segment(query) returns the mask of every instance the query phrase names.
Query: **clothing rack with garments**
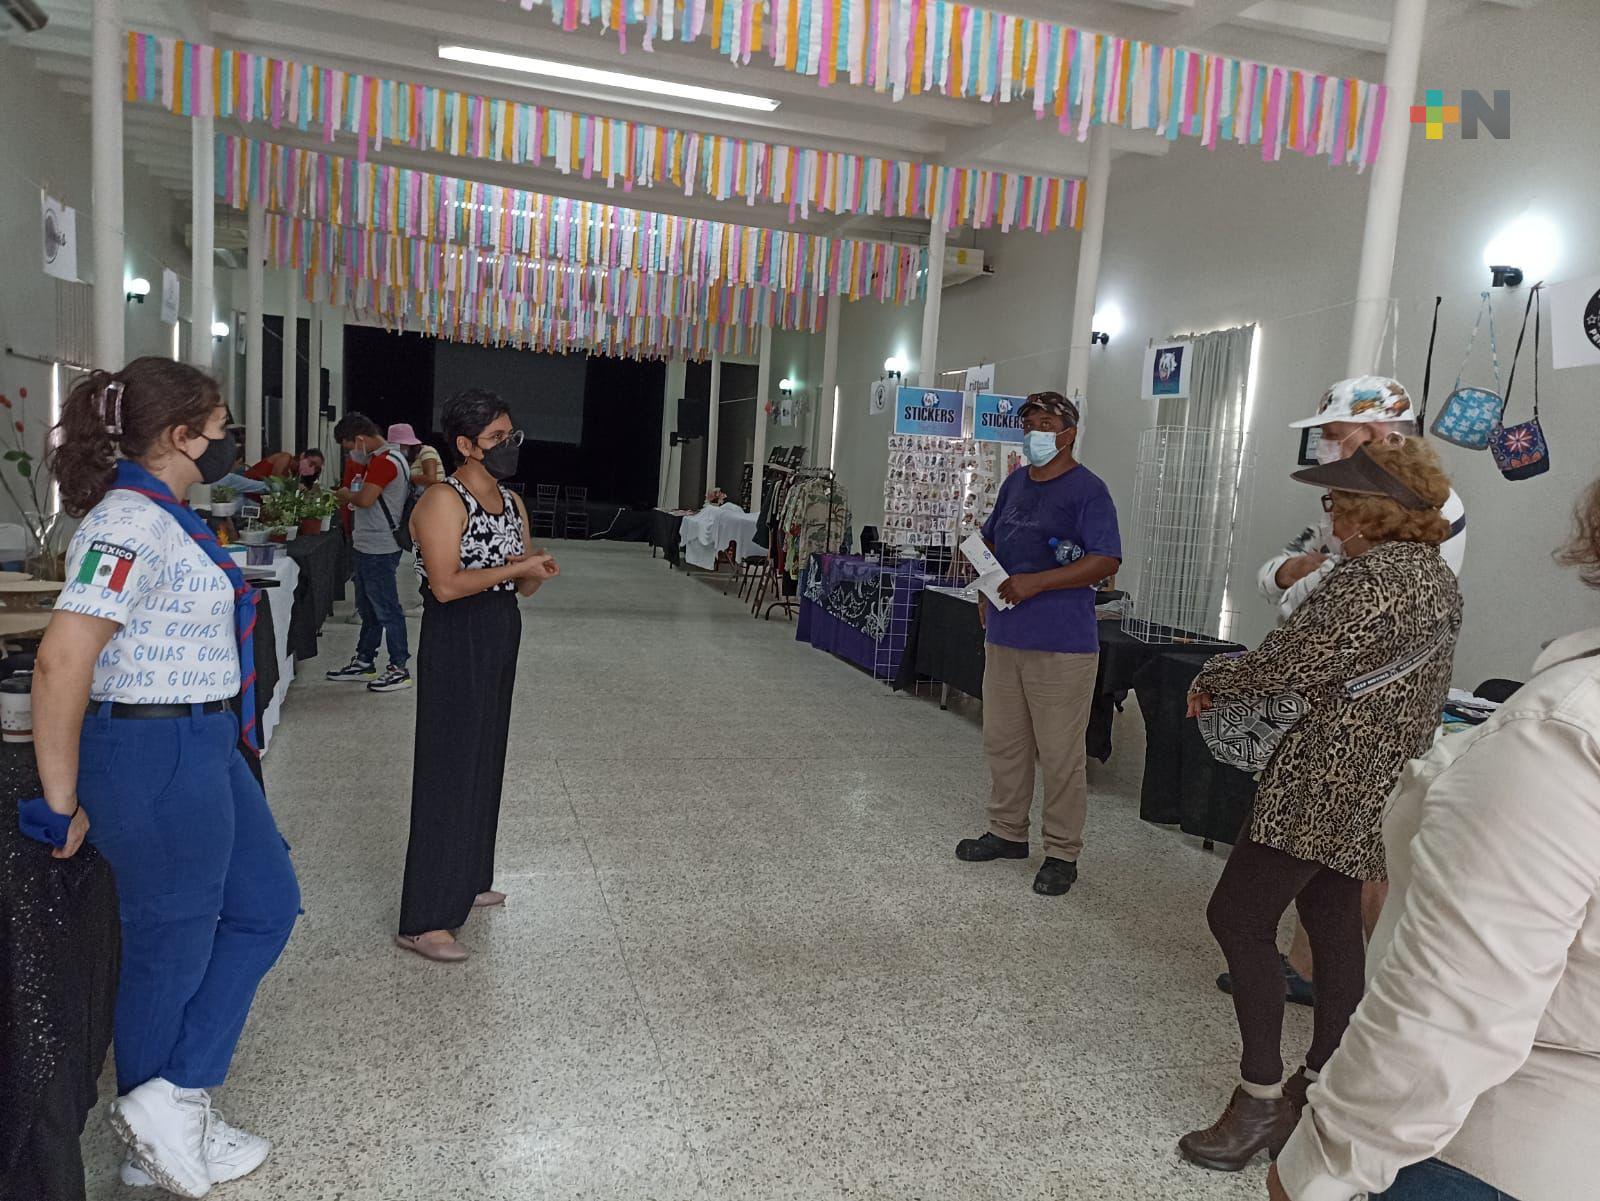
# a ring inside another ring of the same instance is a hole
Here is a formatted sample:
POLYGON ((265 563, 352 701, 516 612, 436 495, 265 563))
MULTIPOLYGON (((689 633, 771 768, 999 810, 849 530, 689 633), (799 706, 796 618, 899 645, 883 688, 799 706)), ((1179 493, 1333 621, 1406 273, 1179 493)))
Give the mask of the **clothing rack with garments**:
POLYGON ((765 609, 768 617, 773 609, 782 607, 787 615, 794 616, 798 605, 798 579, 802 568, 813 553, 832 553, 840 549, 850 522, 847 493, 831 468, 799 468, 775 467, 770 507, 765 502, 761 527, 769 548, 768 562, 756 595, 752 613, 759 612, 769 590, 777 598, 765 609))

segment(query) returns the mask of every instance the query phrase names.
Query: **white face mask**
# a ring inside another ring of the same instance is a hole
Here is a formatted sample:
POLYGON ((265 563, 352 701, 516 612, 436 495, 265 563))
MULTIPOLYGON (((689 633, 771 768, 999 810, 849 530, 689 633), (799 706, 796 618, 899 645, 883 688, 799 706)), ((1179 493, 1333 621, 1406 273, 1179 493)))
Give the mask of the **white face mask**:
POLYGON ((1343 440, 1335 441, 1324 436, 1319 441, 1316 454, 1319 464, 1325 465, 1343 460, 1353 452, 1346 449, 1351 440, 1359 435, 1359 431, 1346 436, 1343 440))

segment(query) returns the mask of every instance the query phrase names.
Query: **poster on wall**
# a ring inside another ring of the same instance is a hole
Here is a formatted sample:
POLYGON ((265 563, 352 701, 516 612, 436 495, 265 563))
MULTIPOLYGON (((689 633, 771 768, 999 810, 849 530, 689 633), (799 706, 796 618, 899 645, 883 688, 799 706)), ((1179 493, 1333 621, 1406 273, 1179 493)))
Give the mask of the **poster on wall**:
POLYGON ((1552 358, 1553 366, 1558 369, 1600 365, 1600 275, 1555 283, 1549 286, 1553 319, 1552 358))
POLYGON ((1021 409, 1026 398, 1022 397, 982 392, 975 399, 975 437, 978 442, 1021 444, 1025 441, 1020 418, 1021 409))
POLYGON ((795 398, 791 395, 784 395, 777 403, 777 423, 781 426, 793 426, 795 422, 795 398))
POLYGON ((891 389, 891 385, 887 379, 880 379, 872 385, 869 400, 869 415, 877 416, 883 413, 887 410, 891 389))
POLYGON ((1181 399, 1189 397, 1192 360, 1192 344, 1185 341, 1151 345, 1145 352, 1141 395, 1144 400, 1181 399))
POLYGON ((41 190, 41 238, 43 269, 47 275, 70 282, 78 280, 77 255, 76 218, 75 209, 61 203, 41 190))
POLYGON ((172 325, 178 323, 181 303, 181 287, 178 276, 172 270, 164 268, 162 282, 162 302, 161 321, 165 324, 172 325))
POLYGON ((898 389, 894 430, 896 434, 948 438, 959 438, 963 436, 963 412, 964 392, 956 390, 902 386, 898 389))

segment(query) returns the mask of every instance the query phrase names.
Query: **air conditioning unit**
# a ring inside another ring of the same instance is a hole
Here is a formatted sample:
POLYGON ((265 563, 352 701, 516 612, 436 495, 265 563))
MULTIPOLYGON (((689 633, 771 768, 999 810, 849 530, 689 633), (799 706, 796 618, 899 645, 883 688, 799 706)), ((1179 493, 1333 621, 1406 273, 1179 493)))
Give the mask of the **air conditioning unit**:
POLYGON ((984 251, 979 248, 947 247, 945 251, 943 286, 947 289, 987 275, 994 275, 994 269, 986 264, 984 251))

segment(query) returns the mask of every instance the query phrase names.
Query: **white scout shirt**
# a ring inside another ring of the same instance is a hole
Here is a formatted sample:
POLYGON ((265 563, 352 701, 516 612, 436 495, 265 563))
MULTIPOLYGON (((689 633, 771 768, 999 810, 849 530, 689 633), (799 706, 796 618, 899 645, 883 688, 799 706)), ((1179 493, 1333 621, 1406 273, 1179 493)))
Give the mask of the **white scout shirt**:
POLYGON ((68 549, 65 585, 54 608, 109 619, 120 626, 96 661, 90 695, 92 700, 142 704, 196 703, 233 698, 240 692, 240 669, 235 627, 233 590, 228 578, 166 511, 149 497, 114 489, 85 516, 68 549))

